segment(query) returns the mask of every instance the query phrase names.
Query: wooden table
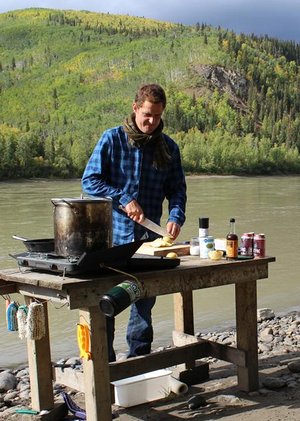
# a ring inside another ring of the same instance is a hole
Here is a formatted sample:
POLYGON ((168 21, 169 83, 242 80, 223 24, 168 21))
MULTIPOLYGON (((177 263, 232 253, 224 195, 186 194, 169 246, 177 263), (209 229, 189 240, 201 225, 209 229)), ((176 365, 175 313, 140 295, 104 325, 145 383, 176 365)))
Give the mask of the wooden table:
MULTIPOLYGON (((192 366, 194 361, 207 356, 211 356, 236 364, 238 385, 241 390, 250 391, 258 389, 257 311, 257 295, 256 280, 268 277, 268 264, 275 261, 274 256, 249 260, 225 261, 227 260, 213 261, 185 255, 177 268, 133 273, 142 283, 145 297, 174 294, 174 315, 175 337, 181 336, 186 339, 186 344, 148 355, 108 364, 105 317, 99 308, 99 300, 102 294, 128 277, 122 274, 104 273, 74 277, 70 277, 24 269, 15 268, 0 271, 0 294, 19 293, 25 297, 25 302, 29 303, 36 298, 44 303, 47 325, 46 336, 39 340, 27 340, 31 388, 32 408, 39 411, 54 408, 53 388, 52 384, 53 370, 51 361, 47 306, 47 300, 67 304, 70 310, 79 309, 79 319, 88 323, 90 330, 90 349, 93 359, 83 361, 83 373, 73 370, 63 379, 62 369, 56 380, 84 391, 87 416, 87 421, 111 421, 111 393, 110 382, 154 370, 173 366, 182 363, 192 366), (193 290, 228 285, 235 284, 237 348, 222 345, 208 340, 195 340, 194 335, 193 304, 193 290)), ((52 419, 58 420, 57 413, 52 419)))

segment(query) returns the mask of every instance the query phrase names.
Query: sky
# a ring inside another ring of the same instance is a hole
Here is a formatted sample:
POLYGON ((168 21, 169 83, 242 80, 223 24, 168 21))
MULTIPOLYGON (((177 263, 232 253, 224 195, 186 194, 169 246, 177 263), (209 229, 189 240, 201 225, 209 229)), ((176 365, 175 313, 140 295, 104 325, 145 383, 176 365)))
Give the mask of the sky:
POLYGON ((203 23, 228 29, 238 33, 261 35, 266 35, 284 40, 290 40, 300 43, 300 0, 65 0, 0 0, 0 13, 13 10, 34 7, 57 9, 85 10, 97 12, 116 14, 124 14, 190 25, 198 23, 203 23))

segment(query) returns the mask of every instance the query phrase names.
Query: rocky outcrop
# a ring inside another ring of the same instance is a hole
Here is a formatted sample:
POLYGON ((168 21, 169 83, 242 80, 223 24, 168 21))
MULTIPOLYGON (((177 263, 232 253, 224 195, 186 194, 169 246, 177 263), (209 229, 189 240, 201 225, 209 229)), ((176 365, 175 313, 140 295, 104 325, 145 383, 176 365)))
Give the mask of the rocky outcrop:
POLYGON ((218 66, 198 64, 193 67, 192 72, 194 76, 201 78, 203 83, 211 90, 217 89, 219 92, 228 94, 229 100, 232 106, 239 109, 246 111, 246 103, 248 92, 248 84, 246 78, 242 75, 235 71, 231 69, 225 69, 224 67, 218 66))

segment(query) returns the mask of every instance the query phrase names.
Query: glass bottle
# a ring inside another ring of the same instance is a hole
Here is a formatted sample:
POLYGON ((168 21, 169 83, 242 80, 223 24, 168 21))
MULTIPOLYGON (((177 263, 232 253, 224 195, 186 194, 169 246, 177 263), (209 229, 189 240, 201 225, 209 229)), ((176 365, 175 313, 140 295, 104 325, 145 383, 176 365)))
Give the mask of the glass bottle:
POLYGON ((238 255, 238 237, 236 233, 235 232, 235 218, 231 218, 230 221, 230 227, 229 232, 226 237, 226 259, 230 260, 233 259, 237 259, 238 255))

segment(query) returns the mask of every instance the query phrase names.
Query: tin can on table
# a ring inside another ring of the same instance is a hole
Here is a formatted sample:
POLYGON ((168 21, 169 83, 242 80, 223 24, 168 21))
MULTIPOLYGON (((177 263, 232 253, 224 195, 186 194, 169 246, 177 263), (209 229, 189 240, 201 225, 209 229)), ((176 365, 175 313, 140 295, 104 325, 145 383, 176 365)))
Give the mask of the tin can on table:
POLYGON ((259 233, 261 234, 256 234, 254 235, 253 244, 253 251, 254 257, 265 257, 265 234, 259 233))
POLYGON ((215 250, 214 249, 214 237, 212 236, 208 236, 204 237, 200 237, 199 240, 200 258, 206 258, 210 257, 208 255, 209 251, 215 250))
POLYGON ((243 256, 249 256, 249 257, 253 256, 253 249, 254 237, 254 233, 252 232, 248 233, 246 233, 242 234, 241 239, 240 254, 243 256))

